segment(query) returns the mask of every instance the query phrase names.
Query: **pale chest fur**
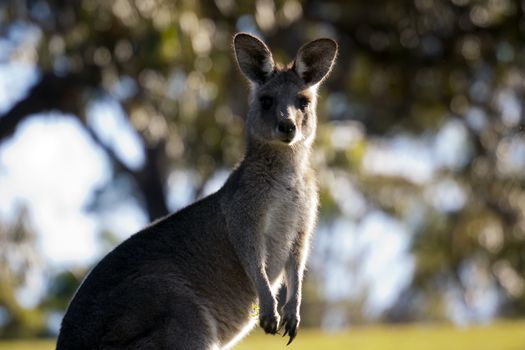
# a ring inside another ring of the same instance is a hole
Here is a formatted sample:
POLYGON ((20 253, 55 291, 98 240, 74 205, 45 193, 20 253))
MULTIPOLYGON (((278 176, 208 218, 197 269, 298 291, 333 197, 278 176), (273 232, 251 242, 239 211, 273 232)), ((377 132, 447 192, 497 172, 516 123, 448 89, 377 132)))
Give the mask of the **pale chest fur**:
MULTIPOLYGON (((308 153, 281 154, 274 152, 259 152, 252 156, 248 156, 232 174, 225 185, 222 205, 229 232, 242 232, 242 241, 237 244, 244 244, 252 256, 260 256, 265 267, 267 276, 272 284, 278 284, 280 276, 291 253, 292 247, 297 240, 299 235, 311 233, 316 220, 318 200, 317 188, 314 173, 310 168, 307 158, 308 153)), ((234 241, 240 238, 231 237, 234 241)))
POLYGON ((290 254, 293 243, 297 238, 300 235, 310 231, 309 227, 315 223, 316 218, 318 197, 315 182, 312 175, 308 172, 277 179, 271 183, 268 194, 270 198, 269 204, 265 215, 264 232, 264 248, 266 255, 266 268, 269 279, 273 282, 281 275, 290 254))

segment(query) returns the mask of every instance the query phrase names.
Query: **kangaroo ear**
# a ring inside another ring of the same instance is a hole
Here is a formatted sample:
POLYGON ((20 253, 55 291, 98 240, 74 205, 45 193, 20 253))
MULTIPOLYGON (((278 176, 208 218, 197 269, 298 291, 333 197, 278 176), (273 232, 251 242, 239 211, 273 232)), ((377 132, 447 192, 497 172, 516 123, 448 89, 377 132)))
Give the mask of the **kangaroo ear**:
POLYGON ((246 33, 237 33, 233 39, 235 55, 239 66, 244 75, 251 81, 257 84, 263 84, 270 76, 274 68, 274 62, 271 53, 266 45, 256 37, 246 33))
POLYGON ((335 61, 338 49, 338 45, 334 40, 326 38, 321 38, 310 42, 301 47, 298 52, 293 67, 295 71, 303 80, 307 86, 314 85, 322 81, 330 72, 335 61))

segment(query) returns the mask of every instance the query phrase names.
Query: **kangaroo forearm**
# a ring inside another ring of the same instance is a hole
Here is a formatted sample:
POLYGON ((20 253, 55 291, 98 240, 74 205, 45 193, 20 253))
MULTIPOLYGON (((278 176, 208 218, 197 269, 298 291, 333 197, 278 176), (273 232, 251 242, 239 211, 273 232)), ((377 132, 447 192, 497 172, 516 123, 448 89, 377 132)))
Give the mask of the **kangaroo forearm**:
POLYGON ((245 272, 255 288, 258 298, 266 302, 270 302, 268 300, 274 298, 271 292, 270 283, 265 268, 265 255, 264 250, 255 248, 263 246, 260 241, 262 238, 255 225, 249 225, 246 223, 239 223, 234 226, 245 228, 241 231, 240 229, 232 230, 231 235, 231 241, 234 242, 234 249, 239 261, 245 272), (251 239, 245 239, 248 234, 251 239), (243 239, 235 238, 237 237, 242 237, 243 239))
POLYGON ((310 242, 309 239, 310 235, 309 232, 301 232, 294 244, 285 268, 286 276, 287 294, 286 303, 293 304, 297 308, 299 308, 302 294, 302 284, 310 242))
POLYGON ((271 303, 274 299, 271 289, 270 283, 263 264, 259 266, 252 266, 247 272, 250 278, 254 284, 257 294, 260 300, 265 303, 271 303))
POLYGON ((286 268, 286 279, 287 293, 286 302, 294 302, 298 306, 300 302, 302 291, 302 280, 304 273, 304 265, 298 263, 295 258, 292 257, 289 261, 286 268))

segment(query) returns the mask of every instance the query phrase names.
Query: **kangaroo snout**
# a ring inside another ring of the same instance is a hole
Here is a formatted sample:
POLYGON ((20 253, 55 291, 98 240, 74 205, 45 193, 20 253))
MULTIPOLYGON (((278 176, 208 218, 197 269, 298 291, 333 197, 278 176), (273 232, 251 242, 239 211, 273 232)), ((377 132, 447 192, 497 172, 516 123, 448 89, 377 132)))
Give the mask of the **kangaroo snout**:
POLYGON ((296 128, 295 124, 292 120, 286 119, 287 120, 282 120, 278 122, 277 129, 278 134, 280 139, 285 142, 290 142, 294 139, 296 132, 296 128))

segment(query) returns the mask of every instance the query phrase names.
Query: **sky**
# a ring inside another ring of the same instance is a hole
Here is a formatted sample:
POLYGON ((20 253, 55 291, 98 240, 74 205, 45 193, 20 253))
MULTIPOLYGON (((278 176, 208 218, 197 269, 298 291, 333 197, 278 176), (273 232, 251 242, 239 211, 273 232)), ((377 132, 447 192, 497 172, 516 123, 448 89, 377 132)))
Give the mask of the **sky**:
POLYGON ((94 258, 96 251, 96 238, 93 234, 97 229, 97 222, 91 215, 84 213, 82 209, 87 203, 94 189, 109 180, 108 162, 100 154, 94 150, 94 146, 75 123, 74 119, 58 115, 51 115, 45 118, 36 118, 21 125, 15 136, 0 148, 0 165, 2 169, 0 176, 0 211, 3 217, 11 217, 22 204, 28 207, 32 224, 41 234, 39 242, 44 253, 51 263, 87 263, 94 258))

